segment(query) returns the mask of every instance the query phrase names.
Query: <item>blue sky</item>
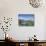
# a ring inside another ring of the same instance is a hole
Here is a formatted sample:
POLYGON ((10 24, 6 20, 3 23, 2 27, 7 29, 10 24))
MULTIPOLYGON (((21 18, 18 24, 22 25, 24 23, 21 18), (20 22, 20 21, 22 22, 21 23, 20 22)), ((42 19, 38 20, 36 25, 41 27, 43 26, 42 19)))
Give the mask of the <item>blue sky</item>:
POLYGON ((34 18, 34 15, 32 14, 19 14, 18 18, 22 20, 32 20, 33 22, 34 18))

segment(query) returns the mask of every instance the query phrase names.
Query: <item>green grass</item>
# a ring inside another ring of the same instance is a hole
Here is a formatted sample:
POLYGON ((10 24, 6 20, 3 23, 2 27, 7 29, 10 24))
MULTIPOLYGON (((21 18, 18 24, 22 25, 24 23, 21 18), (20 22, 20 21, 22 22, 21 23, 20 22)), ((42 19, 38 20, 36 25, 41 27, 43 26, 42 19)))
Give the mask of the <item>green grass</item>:
POLYGON ((34 26, 34 21, 21 21, 23 22, 19 23, 20 26, 34 26), (21 24, 24 23, 26 24, 21 24))

